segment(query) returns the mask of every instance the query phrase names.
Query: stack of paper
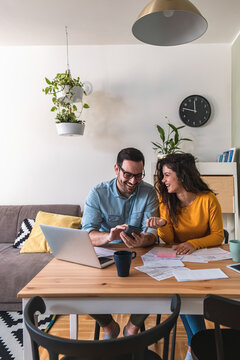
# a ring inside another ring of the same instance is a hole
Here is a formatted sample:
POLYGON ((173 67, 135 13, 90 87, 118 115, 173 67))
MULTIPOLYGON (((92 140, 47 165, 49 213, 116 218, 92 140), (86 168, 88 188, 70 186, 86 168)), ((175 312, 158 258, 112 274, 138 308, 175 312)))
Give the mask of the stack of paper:
POLYGON ((177 280, 178 281, 191 281, 208 280, 213 279, 228 278, 228 277, 221 269, 217 268, 213 269, 209 269, 195 270, 189 270, 188 272, 184 271, 176 271, 178 272, 173 271, 173 274, 177 280))

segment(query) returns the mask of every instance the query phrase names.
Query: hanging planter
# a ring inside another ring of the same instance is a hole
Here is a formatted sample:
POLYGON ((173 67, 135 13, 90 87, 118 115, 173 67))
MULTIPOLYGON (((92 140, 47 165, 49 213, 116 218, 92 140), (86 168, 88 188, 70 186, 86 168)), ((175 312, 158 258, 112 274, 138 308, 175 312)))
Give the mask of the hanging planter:
POLYGON ((81 118, 83 110, 89 108, 89 105, 87 103, 83 103, 83 95, 89 95, 92 91, 92 87, 91 83, 87 82, 81 82, 79 77, 75 78, 72 78, 69 67, 68 54, 68 39, 67 26, 66 28, 67 50, 67 66, 68 70, 63 73, 58 73, 51 82, 48 78, 44 78, 48 86, 42 90, 47 95, 51 95, 53 104, 51 111, 57 113, 56 118, 57 130, 59 135, 83 135, 84 130, 85 126, 85 121, 81 118))
POLYGON ((71 88, 67 85, 63 90, 57 93, 56 94, 57 99, 62 102, 67 103, 75 103, 82 102, 82 100, 84 92, 83 88, 78 86, 73 86, 75 87, 71 88))
POLYGON ((65 136, 83 135, 84 133, 85 127, 85 123, 66 123, 62 122, 64 123, 56 123, 56 124, 58 135, 65 136))
POLYGON ((46 94, 52 95, 52 101, 54 105, 51 109, 52 112, 57 112, 56 119, 57 126, 61 123, 65 124, 63 125, 69 124, 71 125, 76 124, 75 131, 73 126, 68 126, 72 129, 66 132, 64 129, 64 134, 59 129, 58 134, 61 135, 83 135, 85 121, 80 119, 83 111, 83 109, 88 109, 90 105, 82 102, 83 95, 87 94, 84 88, 84 84, 80 81, 79 77, 75 79, 71 77, 70 71, 68 70, 64 73, 58 73, 52 81, 45 77, 46 83, 49 85, 42 91, 46 94), (74 104, 78 101, 78 105, 74 104))

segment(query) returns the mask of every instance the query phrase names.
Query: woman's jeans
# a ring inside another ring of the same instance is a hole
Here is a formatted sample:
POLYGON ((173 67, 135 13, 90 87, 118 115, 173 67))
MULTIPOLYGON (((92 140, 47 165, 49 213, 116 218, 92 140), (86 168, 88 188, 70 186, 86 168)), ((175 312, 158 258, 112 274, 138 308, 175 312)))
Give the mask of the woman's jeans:
POLYGON ((206 328, 203 315, 180 315, 182 321, 186 331, 188 339, 188 345, 191 346, 191 342, 192 336, 196 333, 201 330, 205 330, 206 328))

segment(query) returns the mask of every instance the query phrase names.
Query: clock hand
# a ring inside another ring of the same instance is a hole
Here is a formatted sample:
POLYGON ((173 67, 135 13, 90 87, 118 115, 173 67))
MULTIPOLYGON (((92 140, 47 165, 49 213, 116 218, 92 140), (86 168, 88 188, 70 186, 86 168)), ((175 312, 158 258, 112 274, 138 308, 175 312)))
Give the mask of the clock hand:
POLYGON ((182 110, 186 110, 194 112, 196 112, 196 110, 187 108, 182 108, 182 110))
POLYGON ((194 100, 194 112, 196 113, 197 112, 196 107, 196 100, 194 100))

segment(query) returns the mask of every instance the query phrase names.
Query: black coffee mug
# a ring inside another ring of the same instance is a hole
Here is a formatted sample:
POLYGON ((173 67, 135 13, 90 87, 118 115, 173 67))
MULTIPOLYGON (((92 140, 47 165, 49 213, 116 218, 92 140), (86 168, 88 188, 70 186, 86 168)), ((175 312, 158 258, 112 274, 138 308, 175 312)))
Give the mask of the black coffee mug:
POLYGON ((132 259, 134 259, 136 256, 136 252, 134 251, 128 251, 122 250, 124 251, 118 251, 114 252, 114 258, 117 269, 118 275, 120 277, 125 277, 129 276, 129 272, 132 259))

